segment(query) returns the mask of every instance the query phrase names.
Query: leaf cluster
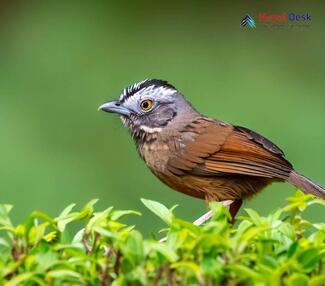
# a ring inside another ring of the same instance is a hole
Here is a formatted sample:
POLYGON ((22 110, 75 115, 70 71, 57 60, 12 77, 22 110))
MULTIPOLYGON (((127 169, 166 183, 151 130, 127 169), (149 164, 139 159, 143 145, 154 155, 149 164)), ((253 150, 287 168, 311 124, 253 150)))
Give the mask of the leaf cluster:
POLYGON ((42 212, 33 212, 24 223, 14 226, 9 217, 11 205, 0 205, 0 285, 12 286, 47 285, 193 285, 259 285, 318 286, 325 285, 325 223, 313 223, 303 218, 303 212, 314 203, 325 207, 324 201, 297 192, 295 196, 289 198, 289 203, 283 208, 276 211, 265 217, 250 209, 246 209, 246 215, 238 218, 235 224, 231 225, 229 211, 219 203, 211 203, 210 207, 214 212, 213 218, 202 226, 197 226, 176 216, 174 212, 174 207, 169 209, 160 203, 149 200, 142 200, 146 207, 159 217, 168 225, 163 231, 167 238, 162 242, 154 238, 145 239, 135 227, 123 223, 122 217, 141 214, 135 211, 124 211, 116 210, 111 207, 99 212, 93 210, 96 200, 92 200, 79 211, 74 210, 75 205, 69 205, 58 216, 53 218, 42 212), (72 236, 68 227, 72 224, 82 225, 72 236))

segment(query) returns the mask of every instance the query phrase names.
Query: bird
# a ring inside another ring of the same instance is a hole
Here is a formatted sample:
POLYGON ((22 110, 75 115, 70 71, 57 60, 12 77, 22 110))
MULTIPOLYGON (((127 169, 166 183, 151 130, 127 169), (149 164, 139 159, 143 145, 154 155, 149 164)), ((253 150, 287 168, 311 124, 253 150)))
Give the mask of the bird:
MULTIPOLYGON (((258 133, 247 128, 231 124, 225 121, 208 117, 198 112, 179 90, 167 81, 159 79, 146 79, 124 88, 118 100, 109 101, 101 105, 98 109, 106 112, 118 114, 133 138, 139 154, 154 175, 170 188, 190 196, 204 200, 221 202, 228 207, 233 221, 244 200, 253 196, 273 182, 287 182, 304 192, 325 199, 325 189, 308 178, 295 171, 292 165, 286 158, 282 150, 268 139, 258 133)), ((193 222, 198 225, 208 220, 214 214, 211 210, 193 222)))

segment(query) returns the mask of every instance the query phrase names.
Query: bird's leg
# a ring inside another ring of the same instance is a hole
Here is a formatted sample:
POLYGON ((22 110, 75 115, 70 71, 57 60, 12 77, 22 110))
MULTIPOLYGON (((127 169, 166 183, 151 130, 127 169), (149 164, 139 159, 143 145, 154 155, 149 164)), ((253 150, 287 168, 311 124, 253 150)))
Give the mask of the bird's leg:
MULTIPOLYGON (((240 208, 242 204, 242 200, 227 200, 225 201, 221 201, 221 202, 225 207, 229 207, 229 211, 231 215, 232 218, 231 223, 234 223, 235 219, 235 217, 240 208)), ((193 222, 193 224, 199 226, 203 224, 207 221, 213 216, 214 212, 211 210, 206 213, 193 222)), ((167 237, 165 237, 158 241, 161 242, 161 243, 166 241, 167 239, 167 237)))
POLYGON ((197 219, 193 222, 194 225, 198 225, 198 226, 203 224, 204 223, 212 217, 214 213, 211 209, 210 211, 209 211, 197 219))
MULTIPOLYGON (((201 225, 207 221, 213 216, 214 212, 211 210, 206 213, 193 222, 193 224, 198 226, 201 225)), ((226 207, 232 208, 231 207, 234 202, 235 201, 229 200, 228 200, 220 202, 226 207)), ((164 237, 158 241, 161 243, 164 242, 167 240, 167 237, 164 237)), ((240 204, 237 210, 237 212, 239 208, 241 204, 240 204)), ((231 210, 230 211, 231 213, 231 210)), ((233 218, 234 220, 234 217, 233 218)))
MULTIPOLYGON (((198 225, 198 226, 203 224, 204 223, 212 217, 214 213, 212 210, 211 210, 206 213, 193 222, 194 225, 198 225)), ((229 207, 231 214, 231 206, 237 201, 228 200, 220 202, 226 207, 229 207)), ((234 217, 232 215, 232 217, 234 221, 234 217)), ((237 210, 238 211, 239 207, 237 210)), ((240 205, 239 206, 240 208, 240 205)))
POLYGON ((234 200, 229 207, 229 211, 231 215, 232 218, 231 223, 234 224, 235 222, 235 218, 241 206, 243 201, 240 199, 238 200, 234 200))

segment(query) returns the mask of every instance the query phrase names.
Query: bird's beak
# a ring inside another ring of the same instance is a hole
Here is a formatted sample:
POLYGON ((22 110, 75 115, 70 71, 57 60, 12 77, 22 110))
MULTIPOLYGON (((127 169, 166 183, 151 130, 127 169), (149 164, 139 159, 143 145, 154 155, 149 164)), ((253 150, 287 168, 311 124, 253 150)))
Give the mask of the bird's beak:
POLYGON ((100 106, 98 110, 100 110, 111 113, 116 113, 125 116, 129 116, 130 114, 130 110, 122 105, 119 101, 110 101, 100 106))

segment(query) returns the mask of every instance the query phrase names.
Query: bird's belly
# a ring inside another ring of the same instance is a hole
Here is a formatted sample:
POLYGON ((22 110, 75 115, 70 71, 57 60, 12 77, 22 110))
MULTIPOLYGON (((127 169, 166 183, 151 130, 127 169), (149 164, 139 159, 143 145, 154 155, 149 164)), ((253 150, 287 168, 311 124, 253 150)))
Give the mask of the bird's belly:
POLYGON ((156 176, 165 184, 174 190, 185 194, 194 197, 202 199, 206 199, 206 193, 203 189, 189 181, 184 177, 180 177, 169 174, 163 173, 155 173, 156 176))
POLYGON ((188 175, 184 176, 180 176, 161 174, 156 174, 160 180, 171 188, 175 190, 194 197, 211 201, 216 201, 235 200, 244 199, 253 196, 273 181, 266 178, 251 177, 247 176, 207 177, 194 176, 188 175))

